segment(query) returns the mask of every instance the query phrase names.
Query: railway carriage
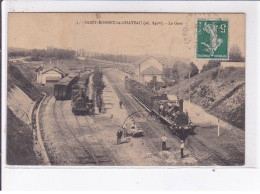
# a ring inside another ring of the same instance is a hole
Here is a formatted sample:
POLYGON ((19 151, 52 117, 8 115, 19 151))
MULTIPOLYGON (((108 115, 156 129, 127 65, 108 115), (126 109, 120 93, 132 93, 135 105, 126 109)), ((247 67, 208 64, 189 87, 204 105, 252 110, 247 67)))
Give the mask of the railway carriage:
POLYGON ((72 87, 78 80, 78 76, 73 76, 75 77, 65 77, 58 82, 54 84, 54 95, 57 101, 58 100, 67 100, 71 99, 72 91, 72 87))

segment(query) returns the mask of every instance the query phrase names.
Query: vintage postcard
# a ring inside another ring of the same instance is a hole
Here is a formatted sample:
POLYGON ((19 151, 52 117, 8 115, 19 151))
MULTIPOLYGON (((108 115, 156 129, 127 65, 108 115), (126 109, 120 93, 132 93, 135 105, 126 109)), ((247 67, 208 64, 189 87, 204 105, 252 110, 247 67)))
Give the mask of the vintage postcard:
POLYGON ((245 40, 246 22, 244 13, 62 13, 8 13, 8 43, 7 99, 6 165, 65 166, 245 166, 245 40))

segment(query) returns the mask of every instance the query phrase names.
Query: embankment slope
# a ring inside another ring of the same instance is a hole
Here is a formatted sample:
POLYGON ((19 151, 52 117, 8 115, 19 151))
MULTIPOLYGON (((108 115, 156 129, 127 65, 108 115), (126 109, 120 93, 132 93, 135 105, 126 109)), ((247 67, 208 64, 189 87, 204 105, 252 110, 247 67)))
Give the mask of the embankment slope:
POLYGON ((26 79, 18 68, 12 65, 8 65, 8 84, 7 88, 8 92, 7 109, 7 164, 12 165, 32 165, 40 163, 40 162, 34 150, 34 143, 33 130, 32 132, 30 117, 31 117, 30 112, 34 103, 40 96, 40 91, 26 79))
MULTIPOLYGON (((216 68, 206 71, 195 76, 190 79, 190 89, 191 102, 196 104, 202 107, 209 113, 239 128, 244 130, 245 126, 245 68, 236 68, 230 67, 228 68, 216 68)), ((173 86, 169 89, 169 93, 177 95, 184 99, 189 99, 189 80, 186 79, 173 86)))

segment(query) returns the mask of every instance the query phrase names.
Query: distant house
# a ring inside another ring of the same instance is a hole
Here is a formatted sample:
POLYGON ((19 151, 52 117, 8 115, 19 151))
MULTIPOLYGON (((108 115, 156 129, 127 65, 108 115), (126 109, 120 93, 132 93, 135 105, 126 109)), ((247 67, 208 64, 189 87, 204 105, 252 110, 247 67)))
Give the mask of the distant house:
POLYGON ((58 81, 67 75, 68 74, 64 72, 64 71, 57 67, 55 67, 45 70, 44 69, 41 71, 37 72, 37 83, 46 84, 44 83, 51 82, 56 82, 58 81))
POLYGON ((134 77, 136 80, 142 83, 147 83, 151 81, 151 80, 155 80, 159 82, 161 82, 163 73, 164 64, 152 56, 148 56, 139 60, 134 63, 135 68, 134 77))
POLYGON ((35 72, 37 72, 37 73, 44 70, 44 67, 42 66, 38 66, 40 67, 36 67, 35 72))
POLYGON ((245 67, 245 62, 221 62, 221 66, 222 68, 231 67, 245 67))

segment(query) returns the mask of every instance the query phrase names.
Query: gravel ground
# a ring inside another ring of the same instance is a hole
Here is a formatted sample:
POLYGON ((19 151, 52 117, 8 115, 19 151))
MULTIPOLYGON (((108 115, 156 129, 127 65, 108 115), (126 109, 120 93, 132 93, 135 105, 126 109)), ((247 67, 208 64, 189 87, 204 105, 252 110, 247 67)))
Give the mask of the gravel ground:
POLYGON ((117 70, 108 70, 104 79, 106 86, 103 93, 104 108, 101 113, 96 112, 94 115, 76 116, 71 112, 71 101, 56 101, 54 97, 49 96, 43 104, 40 114, 40 124, 46 149, 52 165, 90 166, 94 165, 111 166, 199 166, 207 166, 222 165, 222 159, 229 162, 228 165, 239 165, 243 164, 244 152, 244 135, 234 127, 222 121, 220 137, 217 137, 217 133, 216 118, 208 114, 204 113, 203 109, 193 107, 190 114, 192 121, 198 125, 195 130, 196 134, 186 140, 185 158, 180 160, 179 144, 180 140, 169 132, 169 130, 153 117, 149 118, 147 113, 141 106, 125 89, 123 81, 125 74, 117 70), (139 111, 141 116, 134 116, 135 120, 145 133, 145 137, 133 138, 134 137, 123 138, 120 145, 116 145, 116 132, 122 125, 127 117, 135 111, 139 111), (168 137, 167 144, 169 149, 165 151, 161 151, 161 137, 164 133, 168 137), (123 108, 120 110, 119 101, 119 96, 123 102, 123 108))
MULTIPOLYGON (((119 145, 116 144, 116 132, 122 125, 124 121, 131 112, 125 105, 121 110, 119 104, 119 99, 108 79, 104 76, 104 81, 106 85, 103 94, 103 100, 105 105, 105 109, 101 113, 97 113, 93 115, 81 116, 74 116, 71 111, 71 105, 70 101, 55 101, 54 97, 49 97, 44 103, 40 115, 40 121, 42 130, 42 134, 45 144, 46 149, 52 165, 86 165, 84 166, 98 165, 93 162, 89 154, 86 154, 86 149, 97 158, 99 165, 118 166, 167 166, 198 165, 197 160, 193 157, 189 151, 185 151, 187 158, 180 159, 179 147, 179 142, 174 136, 168 139, 169 150, 161 151, 161 141, 160 137, 151 135, 149 131, 143 138, 122 138, 122 143, 119 145)), ((164 127, 158 122, 159 128, 164 127)), ((163 132, 159 132, 161 136, 163 132)))

